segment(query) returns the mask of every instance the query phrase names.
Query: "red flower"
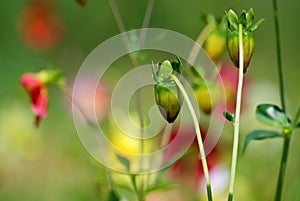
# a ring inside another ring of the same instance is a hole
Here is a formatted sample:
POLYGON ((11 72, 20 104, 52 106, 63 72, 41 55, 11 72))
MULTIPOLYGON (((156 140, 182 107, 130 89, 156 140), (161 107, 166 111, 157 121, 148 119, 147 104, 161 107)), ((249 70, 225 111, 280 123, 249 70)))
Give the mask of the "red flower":
MULTIPOLYGON (((221 77, 217 79, 217 83, 223 82, 225 90, 226 106, 226 110, 233 112, 235 111, 236 99, 237 88, 238 82, 238 72, 234 66, 230 64, 226 63, 223 63, 219 72, 221 77), (222 80, 219 79, 221 78, 222 80)), ((243 91, 242 95, 244 98, 251 84, 250 80, 249 82, 249 77, 245 77, 244 80, 243 91)), ((245 102, 246 98, 242 99, 242 107, 245 106, 245 102)), ((220 114, 222 114, 222 111, 220 111, 220 114)))
POLYGON ((34 50, 44 50, 49 48, 55 44, 61 36, 62 28, 61 23, 59 19, 53 11, 52 4, 51 6, 51 1, 43 1, 31 0, 29 4, 25 6, 21 14, 17 25, 20 36, 24 43, 34 50))
POLYGON ((40 119, 46 116, 47 114, 48 93, 47 89, 44 84, 38 77, 36 74, 30 73, 26 73, 21 76, 20 81, 21 85, 25 88, 29 95, 31 100, 31 108, 35 116, 35 125, 38 126, 39 124, 40 119))
MULTIPOLYGON (((184 134, 185 134, 185 137, 190 135, 195 136, 195 138, 193 142, 189 148, 186 155, 185 155, 173 164, 171 168, 170 167, 170 172, 172 176, 177 178, 178 179, 182 178, 183 179, 189 184, 190 188, 195 188, 193 189, 198 190, 200 180, 204 180, 204 175, 202 167, 202 163, 199 157, 199 151, 198 144, 195 131, 192 129, 187 129, 184 134)), ((215 147, 214 147, 212 151, 208 154, 206 159, 207 161, 209 171, 216 165, 219 163, 220 155, 221 155, 217 146, 215 147)), ((177 134, 178 128, 174 127, 171 133, 170 140, 171 141, 175 138, 177 134)), ((206 130, 201 129, 202 140, 206 138, 206 130)), ((184 139, 180 140, 180 141, 184 143, 184 139)))

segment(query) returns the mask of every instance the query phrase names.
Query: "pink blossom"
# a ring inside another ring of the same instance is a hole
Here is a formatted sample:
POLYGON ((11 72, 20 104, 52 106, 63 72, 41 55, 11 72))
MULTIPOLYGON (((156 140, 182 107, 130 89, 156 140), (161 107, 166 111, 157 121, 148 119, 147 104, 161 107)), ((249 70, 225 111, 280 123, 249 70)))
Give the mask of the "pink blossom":
POLYGON ((48 93, 47 89, 44 85, 42 81, 40 80, 36 74, 30 73, 26 73, 21 76, 20 81, 21 85, 25 88, 28 93, 30 97, 31 103, 31 109, 35 116, 35 125, 38 126, 41 118, 45 117, 47 114, 48 93))

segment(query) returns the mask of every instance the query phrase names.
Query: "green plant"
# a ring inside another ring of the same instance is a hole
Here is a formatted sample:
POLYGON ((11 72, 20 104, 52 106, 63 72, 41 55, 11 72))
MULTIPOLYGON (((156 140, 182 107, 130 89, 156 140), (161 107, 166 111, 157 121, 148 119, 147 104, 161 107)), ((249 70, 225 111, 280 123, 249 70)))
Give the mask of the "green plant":
POLYGON ((300 125, 298 121, 300 116, 300 106, 299 106, 294 118, 291 120, 288 116, 286 109, 285 97, 284 84, 283 71, 281 53, 279 21, 278 18, 278 10, 277 1, 273 0, 273 13, 275 25, 275 31, 277 59, 278 72, 279 82, 279 94, 281 103, 281 107, 273 104, 266 103, 258 105, 256 109, 256 117, 259 121, 276 129, 277 130, 271 130, 261 129, 255 130, 246 135, 243 144, 243 153, 251 140, 262 140, 270 138, 283 138, 283 145, 282 156, 280 164, 277 186, 274 201, 280 201, 282 198, 282 191, 286 168, 289 150, 290 142, 292 135, 294 130, 300 127, 300 125))

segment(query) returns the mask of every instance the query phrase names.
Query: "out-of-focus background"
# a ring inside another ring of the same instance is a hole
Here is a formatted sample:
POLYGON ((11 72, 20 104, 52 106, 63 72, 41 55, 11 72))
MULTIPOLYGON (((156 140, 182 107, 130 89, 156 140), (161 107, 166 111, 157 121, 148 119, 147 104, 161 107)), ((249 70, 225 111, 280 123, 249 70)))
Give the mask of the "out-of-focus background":
MULTIPOLYGON (((29 0, 1 1, 0 12, 0 137, 0 201, 66 201, 100 200, 98 183, 104 173, 99 166, 89 155, 81 144, 74 126, 69 102, 54 85, 49 88, 50 101, 48 109, 48 118, 42 120, 39 130, 33 126, 33 116, 30 110, 27 94, 19 84, 19 78, 25 72, 33 72, 53 64, 63 70, 70 86, 85 57, 102 42, 119 33, 108 0, 89 0, 84 9, 74 1, 49 0, 45 19, 50 21, 46 26, 34 16, 41 8, 30 6, 34 1, 29 0)), ((169 29, 185 35, 195 40, 204 26, 201 16, 204 12, 223 17, 224 10, 233 9, 239 12, 243 9, 254 8, 256 19, 263 18, 267 19, 256 32, 256 49, 247 75, 250 85, 247 95, 248 108, 244 110, 242 122, 242 135, 261 125, 254 120, 255 105, 264 102, 279 104, 277 85, 278 81, 277 74, 276 51, 271 1, 250 0, 245 1, 231 0, 191 0, 187 1, 161 0, 155 2, 149 27, 169 29)), ((272 200, 276 182, 281 154, 281 141, 277 139, 251 143, 246 153, 239 156, 239 160, 236 187, 236 199, 245 201, 256 200, 272 200)), ((288 114, 293 117, 300 102, 299 81, 300 69, 298 61, 299 51, 299 17, 300 1, 279 1, 279 11, 281 39, 288 114)), ((296 131, 293 135, 286 177, 283 200, 288 201, 300 200, 300 145, 300 132, 296 131)), ((127 30, 141 28, 147 4, 147 0, 116 0, 119 9, 127 30)), ((221 163, 228 168, 231 151, 230 145, 218 148, 224 158, 221 163)), ((220 139, 230 143, 231 138, 230 125, 226 125, 228 131, 220 139)), ((223 59, 230 63, 228 54, 224 53, 223 59)), ((99 94, 105 96, 105 90, 99 94)))

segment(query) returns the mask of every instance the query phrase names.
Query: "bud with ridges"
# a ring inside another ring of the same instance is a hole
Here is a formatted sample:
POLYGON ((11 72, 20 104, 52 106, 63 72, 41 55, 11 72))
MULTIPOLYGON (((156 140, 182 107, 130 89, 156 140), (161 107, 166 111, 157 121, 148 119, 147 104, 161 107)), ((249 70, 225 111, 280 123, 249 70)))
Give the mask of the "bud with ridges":
POLYGON ((229 10, 228 12, 225 12, 225 20, 228 32, 227 37, 227 48, 231 59, 236 67, 239 67, 239 37, 238 30, 239 24, 241 24, 243 28, 243 34, 242 32, 243 37, 244 65, 244 70, 243 68, 244 73, 246 72, 248 67, 255 48, 255 43, 253 31, 257 29, 258 27, 264 19, 262 19, 257 22, 253 24, 254 16, 254 12, 252 8, 247 11, 243 10, 239 17, 236 14, 233 10, 229 10))
POLYGON ((172 74, 178 77, 180 74, 182 69, 182 65, 180 60, 178 57, 177 60, 171 62, 167 60, 157 65, 158 68, 156 73, 153 66, 153 77, 156 82, 154 86, 155 100, 163 117, 170 123, 173 123, 176 119, 180 111, 182 100, 182 96, 180 91, 174 81, 170 79, 170 75, 172 74))

